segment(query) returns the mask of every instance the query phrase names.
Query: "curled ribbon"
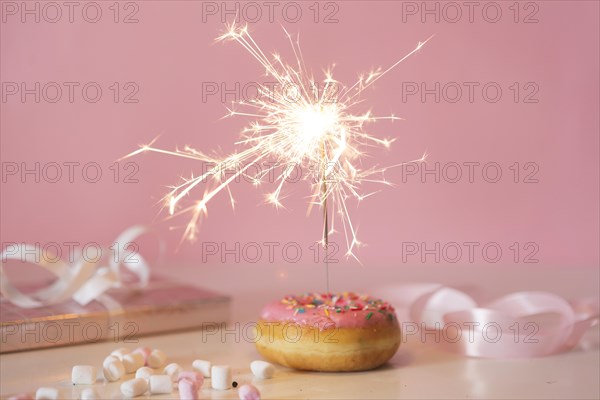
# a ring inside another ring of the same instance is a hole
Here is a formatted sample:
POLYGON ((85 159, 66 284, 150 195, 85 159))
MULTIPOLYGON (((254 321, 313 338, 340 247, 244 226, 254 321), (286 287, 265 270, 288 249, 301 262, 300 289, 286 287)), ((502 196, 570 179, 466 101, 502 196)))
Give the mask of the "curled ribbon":
MULTIPOLYGON (((71 264, 60 260, 49 262, 42 257, 41 249, 37 248, 33 251, 25 245, 12 244, 10 249, 6 248, 0 255, 0 292, 5 299, 22 308, 35 308, 59 304, 71 299, 84 306, 94 300, 98 300, 111 310, 119 307, 117 303, 105 294, 108 289, 125 286, 121 266, 136 276, 138 283, 127 285, 132 288, 143 288, 147 286, 150 278, 150 271, 147 261, 137 252, 129 252, 121 251, 113 252, 117 257, 107 257, 105 251, 97 260, 89 261, 81 253, 71 264), (11 284, 4 270, 4 263, 9 260, 17 260, 39 266, 53 274, 57 279, 49 286, 29 294, 25 294, 11 284), (34 255, 38 261, 29 261, 27 255, 34 255)), ((148 228, 141 226, 134 226, 127 229, 118 236, 115 242, 125 248, 137 238, 149 232, 148 228)), ((160 254, 164 251, 164 244, 160 242, 160 254)))
POLYGON ((577 345, 588 328, 598 323, 599 307, 597 298, 586 298, 570 302, 559 296, 548 292, 530 291, 512 293, 481 306, 465 292, 438 284, 408 284, 387 288, 380 291, 397 309, 399 318, 404 329, 403 335, 419 335, 423 342, 435 344, 446 350, 467 356, 490 358, 534 357, 555 354, 569 350, 577 345))

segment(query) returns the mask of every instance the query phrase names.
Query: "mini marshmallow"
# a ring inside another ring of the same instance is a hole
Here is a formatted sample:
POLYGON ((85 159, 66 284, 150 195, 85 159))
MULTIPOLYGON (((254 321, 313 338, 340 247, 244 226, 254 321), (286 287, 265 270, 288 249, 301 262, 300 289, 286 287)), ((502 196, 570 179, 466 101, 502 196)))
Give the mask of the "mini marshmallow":
POLYGON ((103 361, 103 367, 114 361, 119 361, 120 363, 121 359, 118 357, 113 355, 108 355, 103 361))
POLYGON ((256 360, 250 364, 250 368, 253 374, 258 378, 265 379, 269 379, 273 377, 275 373, 275 369, 273 365, 265 361, 260 360, 256 360))
POLYGON ((148 384, 146 380, 142 378, 136 378, 123 382, 120 387, 121 393, 126 397, 136 397, 144 394, 148 389, 148 384))
POLYGON ((166 362, 167 358, 165 353, 160 350, 156 349, 154 349, 148 357, 146 361, 146 363, 149 367, 154 368, 159 368, 163 366, 166 362))
POLYGON ((77 365, 72 368, 72 372, 71 376, 72 378, 72 382, 74 385, 85 384, 94 384, 96 381, 96 368, 92 366, 86 365, 77 365))
POLYGON ((122 360, 123 357, 127 354, 131 353, 131 351, 129 348, 123 347, 122 347, 111 352, 110 355, 115 356, 122 360))
POLYGON ((182 400, 198 400, 198 393, 199 387, 196 381, 186 378, 182 378, 178 383, 179 398, 182 400))
POLYGON ((178 376, 177 381, 179 381, 182 379, 189 379, 196 382, 200 388, 203 385, 204 381, 204 377, 201 373, 194 371, 181 371, 178 376))
POLYGON ((144 366, 145 362, 143 355, 140 353, 132 353, 126 354, 123 358, 123 364, 125 368, 126 373, 132 373, 141 367, 144 366))
POLYGON ((164 368, 163 373, 167 375, 171 378, 172 382, 176 382, 178 379, 180 372, 182 372, 182 367, 178 364, 174 363, 170 363, 172 364, 169 364, 164 368))
POLYGON ((36 400, 57 400, 58 398, 58 391, 56 388, 48 387, 41 387, 37 389, 35 397, 36 400))
POLYGON ((249 384, 245 384, 240 387, 238 392, 239 398, 241 400, 260 400, 260 393, 258 389, 254 386, 249 384))
POLYGON ((80 398, 80 400, 96 400, 99 398, 97 392, 92 388, 86 388, 81 391, 80 398))
POLYGON ((211 371, 211 385, 213 389, 220 390, 226 390, 231 388, 232 376, 231 368, 229 366, 221 365, 212 366, 211 371))
POLYGON ((134 350, 133 353, 141 353, 144 358, 144 365, 147 365, 147 360, 153 350, 148 347, 139 347, 134 350))
POLYGON ((211 369, 212 365, 210 361, 202 360, 194 360, 192 364, 193 369, 201 373, 206 378, 210 378, 211 376, 211 369))
POLYGON ((109 356, 104 360, 103 367, 103 375, 107 381, 112 382, 119 380, 125 373, 125 368, 122 362, 117 357, 113 356, 109 356))
POLYGON ((172 393, 173 388, 173 384, 170 376, 165 374, 166 375, 152 375, 149 380, 149 387, 150 393, 155 394, 168 394, 172 393))
POLYGON ((142 378, 148 380, 153 374, 154 376, 154 370, 148 367, 142 367, 136 370, 135 377, 138 378, 142 378))

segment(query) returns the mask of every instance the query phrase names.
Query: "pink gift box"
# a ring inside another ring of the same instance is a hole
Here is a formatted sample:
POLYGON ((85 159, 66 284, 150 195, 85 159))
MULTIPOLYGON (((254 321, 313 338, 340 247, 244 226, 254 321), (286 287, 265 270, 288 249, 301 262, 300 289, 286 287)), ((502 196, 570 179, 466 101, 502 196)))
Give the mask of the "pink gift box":
POLYGON ((144 290, 112 289, 105 294, 110 296, 110 302, 103 304, 95 300, 84 307, 72 300, 58 305, 31 309, 21 308, 11 303, 4 298, 0 298, 0 328, 1 340, 0 353, 4 353, 59 346, 106 341, 136 344, 140 336, 189 329, 200 329, 225 323, 228 319, 230 298, 210 291, 157 278, 152 280, 144 290))

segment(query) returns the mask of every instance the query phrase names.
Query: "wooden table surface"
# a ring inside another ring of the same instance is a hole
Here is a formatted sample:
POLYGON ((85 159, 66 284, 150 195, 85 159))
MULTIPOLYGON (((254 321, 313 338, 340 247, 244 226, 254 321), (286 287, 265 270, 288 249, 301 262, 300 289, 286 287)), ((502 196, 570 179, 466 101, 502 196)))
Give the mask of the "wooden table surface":
MULTIPOLYGON (((328 399, 348 398, 361 399, 404 398, 408 399, 461 398, 600 398, 600 357, 597 326, 586 335, 585 345, 567 353, 542 358, 501 360, 468 358, 441 352, 417 341, 404 343, 388 365, 374 371, 354 373, 328 373, 302 372, 278 367, 276 377, 267 381, 254 379, 249 368, 250 361, 260 358, 252 343, 246 341, 236 323, 241 327, 254 319, 264 303, 285 293, 305 290, 321 271, 310 267, 303 269, 299 267, 283 272, 278 267, 221 269, 207 274, 205 267, 190 266, 169 270, 173 278, 189 281, 191 276, 199 285, 222 291, 233 297, 229 331, 207 334, 200 331, 191 331, 141 338, 138 344, 164 350, 169 355, 169 362, 176 362, 189 369, 194 359, 207 359, 216 364, 228 364, 233 368, 234 380, 240 383, 253 382, 260 390, 264 399, 291 399, 295 398, 328 399), (261 281, 250 286, 246 282, 257 274, 261 274, 261 281)), ((494 273, 493 286, 489 284, 491 270, 476 269, 462 270, 394 270, 378 271, 374 279, 372 270, 351 267, 344 271, 332 271, 332 282, 351 290, 366 289, 376 291, 381 282, 430 281, 471 284, 488 287, 490 296, 526 288, 550 290, 567 297, 597 295, 598 270, 546 270, 542 269, 518 270, 519 280, 514 279, 514 271, 506 270, 494 273)), ((78 364, 91 364, 100 366, 105 356, 123 343, 105 342, 1 355, 0 381, 2 397, 21 392, 33 392, 38 386, 53 386, 59 389, 61 398, 77 398, 82 387, 70 385, 71 366, 78 364)), ((102 398, 120 398, 119 382, 94 384, 102 398)), ((237 390, 213 391, 206 382, 200 398, 228 399, 237 397, 237 390)), ((175 392, 170 396, 150 396, 155 399, 177 397, 175 392)))

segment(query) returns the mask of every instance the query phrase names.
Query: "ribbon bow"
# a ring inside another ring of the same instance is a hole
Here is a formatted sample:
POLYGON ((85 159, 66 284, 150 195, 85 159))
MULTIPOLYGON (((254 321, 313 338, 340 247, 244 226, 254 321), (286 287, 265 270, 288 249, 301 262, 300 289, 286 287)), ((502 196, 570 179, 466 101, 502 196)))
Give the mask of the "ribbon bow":
MULTIPOLYGON (((109 289, 124 286, 121 267, 134 274, 137 278, 138 282, 129 286, 133 288, 143 288, 147 286, 150 276, 150 270, 146 261, 138 252, 115 251, 113 257, 107 257, 105 251, 97 260, 89 261, 81 253, 71 264, 60 260, 49 262, 43 257, 41 249, 37 248, 33 251, 25 245, 11 244, 0 255, 0 293, 9 301, 22 308, 36 308, 58 304, 71 299, 84 306, 94 300, 115 306, 104 293, 109 289), (57 279, 50 285, 31 294, 25 294, 11 284, 4 270, 4 263, 11 259, 29 263, 41 267, 55 275, 57 279), (29 261, 26 255, 35 255, 36 262, 29 261)), ((126 249, 136 238, 149 232, 148 228, 141 226, 134 226, 127 229, 118 236, 115 242, 126 249)), ((164 245, 161 241, 160 246, 161 255, 164 249, 164 245)))

